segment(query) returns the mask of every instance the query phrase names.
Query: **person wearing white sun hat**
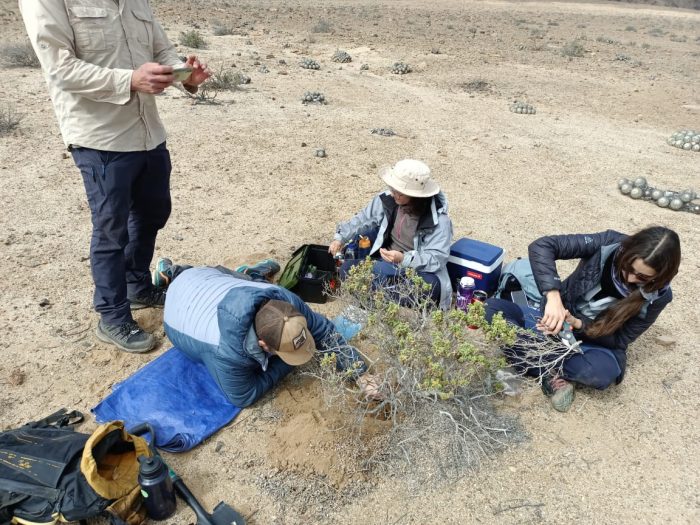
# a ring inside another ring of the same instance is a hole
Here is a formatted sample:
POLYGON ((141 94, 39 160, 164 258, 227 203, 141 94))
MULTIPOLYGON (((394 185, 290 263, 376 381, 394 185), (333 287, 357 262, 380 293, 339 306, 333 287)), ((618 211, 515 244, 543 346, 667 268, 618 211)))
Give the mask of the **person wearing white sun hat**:
MULTIPOLYGON (((344 245, 363 235, 373 240, 369 253, 370 257, 375 259, 374 272, 378 281, 387 283, 401 275, 408 268, 413 268, 431 287, 431 296, 442 309, 449 309, 451 302, 451 286, 446 266, 453 235, 452 223, 448 215, 447 199, 432 175, 429 166, 422 161, 411 159, 404 159, 392 166, 381 169, 379 176, 389 188, 374 197, 368 205, 351 219, 338 225, 333 241, 329 247, 329 252, 334 255, 340 253, 344 245)), ((345 275, 350 268, 362 261, 358 259, 346 259, 341 269, 341 275, 345 275)))

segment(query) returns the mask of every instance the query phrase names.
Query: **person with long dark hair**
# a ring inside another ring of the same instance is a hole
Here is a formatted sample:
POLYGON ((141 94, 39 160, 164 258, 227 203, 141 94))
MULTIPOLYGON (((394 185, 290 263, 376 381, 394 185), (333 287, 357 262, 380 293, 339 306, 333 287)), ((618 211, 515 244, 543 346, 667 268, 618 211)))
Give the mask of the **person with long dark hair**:
MULTIPOLYGON (((528 253, 534 279, 544 301, 541 317, 534 326, 545 335, 559 334, 565 322, 570 325, 577 340, 581 341, 581 351, 566 359, 560 375, 545 377, 542 384, 544 392, 551 397, 553 406, 560 411, 569 410, 574 398, 574 385, 579 384, 601 389, 622 381, 625 372, 627 347, 649 328, 672 299, 671 282, 678 271, 681 259, 680 238, 674 231, 660 225, 644 229, 630 236, 611 230, 594 234, 559 235, 542 237, 530 244, 528 253), (579 265, 569 277, 561 281, 556 266, 556 260, 580 259, 579 265)), ((502 299, 488 299, 487 304, 487 319, 500 310, 508 321, 524 327, 528 313, 517 305, 502 299)), ((517 344, 506 352, 517 363, 518 348, 517 344)), ((541 375, 539 367, 522 370, 531 375, 541 375)))
MULTIPOLYGON (((357 239, 358 235, 365 235, 372 239, 370 257, 376 259, 374 270, 377 284, 390 286, 391 282, 401 277, 407 268, 413 268, 431 287, 431 297, 443 310, 451 306, 452 290, 446 267, 453 235, 452 224, 448 214, 447 198, 431 175, 430 168, 423 162, 411 159, 405 159, 381 171, 380 176, 389 189, 375 196, 369 204, 351 219, 338 225, 334 239, 328 251, 335 256, 342 250, 344 244, 357 239)), ((361 262, 359 258, 345 260, 340 275, 346 274, 351 267, 361 262)))

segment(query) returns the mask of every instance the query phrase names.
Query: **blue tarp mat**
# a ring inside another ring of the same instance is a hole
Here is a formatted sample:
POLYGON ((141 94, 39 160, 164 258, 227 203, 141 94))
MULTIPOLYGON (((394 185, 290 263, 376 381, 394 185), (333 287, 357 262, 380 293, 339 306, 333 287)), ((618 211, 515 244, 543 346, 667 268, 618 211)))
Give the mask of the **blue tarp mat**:
POLYGON ((113 386, 112 393, 91 410, 99 423, 115 420, 123 420, 128 430, 143 422, 149 422, 156 431, 156 447, 169 452, 183 452, 191 449, 234 419, 241 409, 230 403, 203 364, 191 361, 186 355, 175 348, 171 348, 123 381, 113 386))

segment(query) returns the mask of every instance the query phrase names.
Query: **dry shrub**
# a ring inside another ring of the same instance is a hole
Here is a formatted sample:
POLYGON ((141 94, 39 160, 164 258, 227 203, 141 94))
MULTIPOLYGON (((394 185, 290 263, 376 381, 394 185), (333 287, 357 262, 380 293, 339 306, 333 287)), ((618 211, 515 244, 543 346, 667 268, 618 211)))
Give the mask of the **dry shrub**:
POLYGON ((315 374, 321 379, 326 402, 346 414, 353 431, 349 433, 364 468, 400 472, 417 481, 438 476, 452 478, 479 464, 481 459, 526 438, 516 418, 498 413, 491 398, 504 390, 512 390, 510 380, 519 380, 514 373, 505 371, 506 362, 500 349, 517 343, 525 348, 519 357, 521 365, 540 366, 544 374, 557 372, 567 354, 560 343, 544 338, 506 323, 500 313, 487 323, 482 303, 474 303, 467 313, 460 310, 440 311, 428 297, 429 287, 412 269, 389 286, 377 288, 373 285, 372 260, 352 268, 349 276, 334 294, 345 308, 344 315, 347 320, 364 326, 354 342, 369 365, 368 373, 381 395, 381 399, 368 401, 357 388, 349 388, 347 380, 355 377, 355 370, 337 374, 337 360, 343 358, 344 345, 337 340, 325 342, 341 356, 331 353, 325 354, 315 374), (385 432, 379 434, 364 432, 368 422, 377 418, 389 421, 385 432))
POLYGON ((0 136, 8 134, 19 126, 20 123, 24 116, 23 114, 17 112, 13 105, 8 104, 4 108, 0 110, 0 136))
POLYGON ((465 82, 460 85, 463 90, 470 93, 477 92, 485 92, 489 91, 490 87, 489 82, 481 78, 477 78, 472 80, 465 82))
POLYGON ((180 33, 179 42, 180 44, 190 48, 197 49, 206 49, 208 43, 200 33, 196 30, 192 30, 180 33))
POLYGON ((571 57, 583 57, 585 54, 585 49, 581 43, 577 39, 564 45, 561 51, 562 56, 571 57))
POLYGON ((37 68, 41 66, 33 48, 29 42, 23 43, 13 43, 3 45, 0 49, 0 63, 9 67, 26 67, 37 68))
POLYGON ((331 25, 328 21, 321 19, 315 25, 311 27, 311 33, 330 33, 332 29, 331 25))

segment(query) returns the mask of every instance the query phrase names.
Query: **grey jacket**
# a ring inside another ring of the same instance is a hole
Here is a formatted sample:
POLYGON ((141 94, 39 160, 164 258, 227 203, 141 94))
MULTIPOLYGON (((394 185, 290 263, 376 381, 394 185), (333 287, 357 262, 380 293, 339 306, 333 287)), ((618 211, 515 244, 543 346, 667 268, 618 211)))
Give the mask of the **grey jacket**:
MULTIPOLYGON (((452 289, 446 266, 453 237, 452 222, 448 215, 448 206, 446 196, 441 192, 433 198, 429 210, 420 218, 413 242, 414 249, 404 253, 404 259, 399 266, 436 274, 440 281, 441 289, 440 308, 449 309, 451 305, 452 289)), ((364 234, 379 229, 376 239, 369 253, 374 254, 385 245, 390 234, 397 206, 389 191, 384 191, 373 198, 365 208, 348 221, 339 224, 334 239, 344 243, 348 242, 359 234, 364 234)))

